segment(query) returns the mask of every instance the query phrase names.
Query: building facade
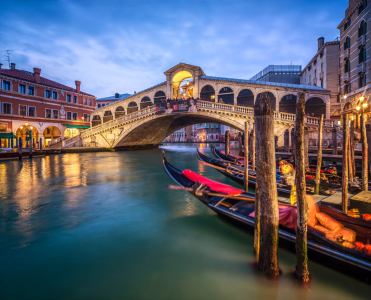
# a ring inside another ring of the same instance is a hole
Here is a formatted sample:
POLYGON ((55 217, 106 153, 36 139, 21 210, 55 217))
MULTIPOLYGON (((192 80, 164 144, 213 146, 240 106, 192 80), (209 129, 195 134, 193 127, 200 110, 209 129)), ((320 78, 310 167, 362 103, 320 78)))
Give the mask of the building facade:
MULTIPOLYGON (((341 109, 340 100, 341 102, 339 83, 339 64, 340 48, 339 50, 340 43, 339 41, 327 42, 325 44, 323 36, 318 39, 318 49, 316 53, 300 74, 300 85, 310 85, 319 86, 330 91, 330 117, 333 119, 339 119, 341 109)), ((306 111, 311 114, 320 109, 322 103, 314 99, 312 103, 308 103, 306 111)))
POLYGON ((302 69, 301 65, 270 65, 264 69, 251 78, 250 80, 270 82, 285 83, 296 84, 300 84, 300 79, 299 75, 302 69))
MULTIPOLYGON (((370 26, 366 23, 371 17, 371 5, 365 0, 349 0, 349 6, 345 12, 345 16, 337 28, 340 30, 340 65, 339 72, 341 84, 340 85, 340 90, 342 97, 341 101, 342 110, 354 109, 359 105, 363 98, 369 100, 371 89, 371 72, 370 49, 371 45, 370 34, 370 26)), ((370 110, 370 104, 367 108, 368 115, 370 110)), ((351 120, 356 116, 352 115, 351 120)))
POLYGON ((40 147, 40 139, 43 146, 46 146, 54 140, 59 139, 69 138, 79 134, 79 131, 90 127, 90 114, 95 110, 95 97, 80 90, 81 81, 75 81, 76 87, 72 88, 40 76, 42 69, 34 68, 32 72, 16 69, 15 64, 11 64, 11 69, 2 69, 0 63, 0 131, 1 147, 9 148, 17 145, 19 138, 22 138, 22 146, 25 147, 29 144, 29 132, 31 129, 32 135, 32 145, 36 148, 40 147))

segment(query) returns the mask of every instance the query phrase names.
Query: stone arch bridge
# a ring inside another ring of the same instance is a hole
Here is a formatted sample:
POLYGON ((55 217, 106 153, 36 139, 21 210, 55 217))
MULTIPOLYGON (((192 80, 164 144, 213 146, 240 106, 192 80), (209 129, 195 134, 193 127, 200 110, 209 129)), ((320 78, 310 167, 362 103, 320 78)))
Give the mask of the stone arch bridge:
POLYGON ((89 147, 96 146, 113 148, 147 146, 157 145, 169 135, 182 127, 202 123, 219 123, 243 131, 245 121, 253 124, 253 105, 259 94, 268 92, 272 105, 275 109, 275 134, 279 139, 279 144, 283 144, 283 132, 294 125, 295 115, 293 114, 298 93, 306 92, 307 110, 316 116, 307 116, 306 121, 309 131, 316 131, 318 126, 319 114, 325 114, 325 132, 330 132, 334 122, 329 120, 330 112, 330 92, 320 87, 255 81, 206 76, 202 69, 196 66, 181 63, 164 72, 166 81, 147 89, 94 111, 91 115, 91 128, 82 132, 80 136, 75 137, 66 141, 66 146, 79 145, 89 147), (167 114, 159 114, 156 110, 156 105, 177 98, 188 99, 192 98, 197 99, 197 110, 193 112, 175 112, 167 114), (179 94, 182 88, 183 94, 179 94))

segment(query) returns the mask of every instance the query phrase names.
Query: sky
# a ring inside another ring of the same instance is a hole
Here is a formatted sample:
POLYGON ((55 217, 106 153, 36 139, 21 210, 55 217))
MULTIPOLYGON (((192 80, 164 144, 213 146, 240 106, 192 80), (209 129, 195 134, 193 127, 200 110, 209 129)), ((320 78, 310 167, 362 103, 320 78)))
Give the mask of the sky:
MULTIPOLYGON (((243 79, 248 79, 269 65, 294 64, 305 66, 317 52, 317 38, 324 36, 325 42, 334 40, 341 35, 337 27, 344 17, 345 11, 348 6, 348 0, 247 0, 239 1, 199 0, 178 1, 144 0, 121 1, 47 0, 0 0, 0 51, 11 50, 11 62, 16 63, 16 68, 29 71, 36 67, 41 69, 41 76, 74 87, 76 79, 82 81, 81 90, 99 97, 111 96, 115 93, 129 93, 138 92, 166 80, 164 72, 180 62, 200 66, 207 75, 243 79)), ((1 52, 1 60, 5 60, 4 52, 1 52)), ((7 62, 3 61, 3 67, 7 67, 7 62)))

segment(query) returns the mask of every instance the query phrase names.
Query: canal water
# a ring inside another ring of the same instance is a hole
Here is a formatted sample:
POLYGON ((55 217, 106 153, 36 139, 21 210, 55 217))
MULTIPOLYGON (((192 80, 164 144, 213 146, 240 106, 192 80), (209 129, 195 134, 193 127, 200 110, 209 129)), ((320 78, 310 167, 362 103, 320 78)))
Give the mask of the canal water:
MULTIPOLYGON (((189 194, 181 191, 171 191, 164 188, 168 184, 174 184, 162 167, 161 149, 139 151, 68 154, 48 156, 31 160, 0 162, 0 299, 237 299, 371 299, 371 287, 310 260, 309 267, 313 280, 308 286, 299 285, 290 275, 295 266, 295 253, 279 248, 279 260, 283 275, 274 283, 254 271, 253 240, 252 235, 230 225, 189 194)), ((170 162, 180 168, 189 168, 212 179, 236 185, 213 169, 200 165, 195 155, 196 147, 202 147, 202 151, 212 156, 207 144, 163 146, 170 162)))

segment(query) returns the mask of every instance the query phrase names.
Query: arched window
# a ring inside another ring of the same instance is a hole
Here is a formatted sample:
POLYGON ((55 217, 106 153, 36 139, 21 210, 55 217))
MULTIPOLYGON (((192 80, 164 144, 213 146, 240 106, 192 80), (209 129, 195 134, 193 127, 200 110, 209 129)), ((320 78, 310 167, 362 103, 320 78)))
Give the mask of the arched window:
POLYGON ((107 122, 111 120, 113 120, 113 116, 111 111, 105 111, 104 114, 103 119, 103 123, 107 122))
POLYGON ((323 72, 323 63, 321 63, 321 72, 323 72))
POLYGON ((358 37, 360 37, 365 34, 367 33, 367 23, 364 21, 363 20, 360 24, 360 27, 358 29, 358 37))
POLYGON ((359 79, 359 88, 364 87, 366 84, 366 74, 364 74, 360 76, 359 79))
POLYGON ((305 104, 305 113, 310 115, 311 116, 320 117, 323 113, 325 117, 326 115, 326 106, 324 102, 321 98, 315 97, 308 99, 305 104))
POLYGON ((152 103, 149 97, 146 97, 142 98, 140 105, 140 109, 142 109, 152 105, 152 103))
POLYGON ((295 114, 296 112, 296 106, 297 96, 295 95, 287 95, 283 97, 279 103, 279 111, 282 112, 290 113, 295 114))
POLYGON ((125 116, 125 111, 123 107, 122 106, 118 106, 116 109, 115 113, 115 117, 116 119, 121 117, 124 116, 125 116))
POLYGON ((154 97, 154 104, 161 103, 159 102, 166 101, 166 96, 164 92, 163 91, 160 91, 156 92, 156 93, 154 97))
POLYGON ((102 107, 101 106, 101 104, 98 104, 98 108, 102 107))
POLYGON ((365 61, 366 61, 366 50, 365 48, 361 48, 359 54, 359 63, 361 63, 365 61))
POLYGON ((101 119, 99 115, 94 115, 92 121, 92 125, 93 127, 101 124, 101 119))
POLYGON ((351 40, 350 42, 350 37, 347 37, 344 44, 344 50, 348 49, 349 47, 350 49, 350 44, 351 40))
POLYGON ((201 90, 200 95, 200 100, 204 101, 215 102, 215 91, 213 87, 209 85, 205 85, 201 90))

